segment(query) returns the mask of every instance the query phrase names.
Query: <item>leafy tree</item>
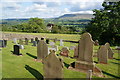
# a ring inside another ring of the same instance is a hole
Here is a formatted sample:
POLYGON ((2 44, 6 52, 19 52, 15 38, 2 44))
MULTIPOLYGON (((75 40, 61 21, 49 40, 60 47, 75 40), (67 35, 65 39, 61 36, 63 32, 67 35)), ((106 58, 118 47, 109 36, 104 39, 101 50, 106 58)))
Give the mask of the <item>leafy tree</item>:
POLYGON ((93 15, 95 16, 91 21, 86 28, 86 31, 91 33, 94 40, 98 39, 99 40, 101 44, 106 44, 104 43, 109 42, 111 45, 116 44, 120 45, 120 43, 117 42, 120 40, 120 35, 119 37, 120 31, 120 27, 119 29, 120 25, 120 1, 118 2, 103 2, 102 7, 103 5, 103 9, 97 10, 96 9, 92 11, 95 13, 93 15))

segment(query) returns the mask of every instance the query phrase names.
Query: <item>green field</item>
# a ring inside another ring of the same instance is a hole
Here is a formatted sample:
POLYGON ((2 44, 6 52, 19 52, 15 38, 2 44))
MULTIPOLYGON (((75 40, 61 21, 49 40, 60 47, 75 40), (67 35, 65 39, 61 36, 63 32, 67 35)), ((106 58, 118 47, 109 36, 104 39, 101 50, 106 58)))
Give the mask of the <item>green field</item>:
MULTIPOLYGON (((24 45, 25 49, 19 51, 24 55, 22 56, 17 56, 12 54, 14 42, 13 44, 12 41, 8 41, 8 43, 7 47, 3 48, 2 50, 2 54, 0 54, 2 57, 2 77, 5 78, 42 78, 44 76, 43 69, 43 64, 39 62, 34 61, 34 60, 37 56, 35 55, 37 55, 37 51, 36 47, 32 46, 32 43, 29 43, 29 45, 24 45)), ((120 62, 119 64, 120 58, 118 58, 118 52, 115 50, 114 50, 115 54, 114 55, 114 59, 108 60, 108 64, 95 64, 103 71, 103 75, 104 73, 105 78, 118 78, 116 79, 120 78, 120 76, 118 74, 118 66, 120 66, 120 62)), ((67 69, 67 68, 70 64, 71 63, 75 61, 75 59, 67 58, 68 57, 59 56, 63 58, 64 64, 63 72, 64 78, 86 78, 86 73, 84 73, 67 69)), ((80 35, 61 34, 52 34, 40 33, 36 34, 30 33, 20 33, 23 34, 27 34, 40 35, 45 36, 50 38, 54 38, 57 37, 59 39, 72 40, 76 40, 76 41, 80 39, 80 35)), ((67 47, 78 45, 75 43, 64 42, 64 46, 68 46, 67 47)), ((59 46, 59 49, 56 53, 57 54, 58 54, 61 52, 59 51, 62 47, 60 46, 59 45, 59 41, 55 44, 59 46)), ((70 54, 69 54, 72 58, 74 51, 72 50, 70 50, 70 54)), ((94 52, 96 52, 98 48, 99 47, 94 47, 94 52)), ((94 56, 94 61, 97 62, 97 58, 95 57, 94 56)), ((93 78, 97 78, 97 76, 93 76, 93 78)), ((114 48, 116 47, 111 47, 114 49, 116 49, 114 48)))

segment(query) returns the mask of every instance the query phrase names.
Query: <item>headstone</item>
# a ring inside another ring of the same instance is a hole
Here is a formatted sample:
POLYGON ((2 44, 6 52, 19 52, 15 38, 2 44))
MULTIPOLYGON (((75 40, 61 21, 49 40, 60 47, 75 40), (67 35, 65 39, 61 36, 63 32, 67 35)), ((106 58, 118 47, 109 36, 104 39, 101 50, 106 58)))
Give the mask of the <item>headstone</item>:
POLYGON ((98 59, 99 64, 100 63, 107 64, 108 58, 108 50, 106 45, 102 45, 98 51, 98 55, 97 53, 98 59))
POLYGON ((16 45, 17 43, 17 38, 13 38, 13 41, 16 45))
POLYGON ((74 58, 78 58, 78 46, 76 46, 74 50, 74 58))
POLYGON ((53 80, 61 80, 62 77, 63 79, 63 65, 62 61, 63 63, 62 59, 58 58, 55 54, 54 52, 53 52, 49 54, 44 60, 43 68, 44 74, 45 79, 51 78, 53 80))
POLYGON ((7 40, 4 40, 5 48, 7 45, 7 40))
POLYGON ((5 43, 4 40, 0 40, 0 47, 5 47, 5 43))
POLYGON ((23 40, 21 39, 19 39, 19 44, 22 45, 23 45, 23 40))
POLYGON ((35 37, 35 41, 36 41, 38 45, 39 41, 38 37, 35 37))
POLYGON ((37 59, 40 60, 45 58, 48 54, 48 47, 46 43, 45 44, 44 40, 40 40, 37 46, 37 59))
POLYGON ((34 39, 32 37, 31 39, 31 43, 33 43, 34 39))
POLYGON ((56 37, 53 41, 54 41, 55 44, 57 40, 57 39, 56 37))
POLYGON ((49 39, 46 39, 46 43, 49 44, 49 39))
POLYGON ((94 43, 95 46, 99 46, 99 41, 97 40, 95 40, 94 43))
POLYGON ((58 51, 58 46, 56 45, 50 45, 52 46, 48 49, 51 50, 58 51))
POLYGON ((64 40, 60 39, 60 46, 63 46, 63 41, 64 40))
POLYGON ((56 44, 54 42, 50 42, 50 46, 52 46, 56 44))
POLYGON ((85 33, 81 35, 81 39, 79 40, 78 49, 78 57, 76 62, 75 60, 75 69, 87 71, 90 70, 94 71, 94 69, 97 69, 96 71, 100 71, 96 68, 94 61, 93 63, 93 45, 94 43, 92 39, 90 34, 89 33, 85 33))
POLYGON ((28 40, 29 42, 28 38, 25 38, 25 45, 28 45, 28 40))
POLYGON ((68 49, 73 50, 75 49, 75 46, 69 46, 71 47, 68 49))
POLYGON ((60 55, 68 57, 69 51, 68 47, 63 47, 61 50, 60 55))
POLYGON ((22 45, 18 45, 19 47, 19 49, 24 49, 24 46, 22 45))
POLYGON ((110 45, 111 44, 107 43, 105 44, 108 50, 108 57, 109 59, 113 59, 113 57, 114 53, 110 47, 110 45))
POLYGON ((31 46, 37 46, 37 42, 36 41, 32 41, 33 45, 31 46))
POLYGON ((19 45, 14 45, 14 50, 13 54, 20 55, 22 54, 20 54, 19 45))

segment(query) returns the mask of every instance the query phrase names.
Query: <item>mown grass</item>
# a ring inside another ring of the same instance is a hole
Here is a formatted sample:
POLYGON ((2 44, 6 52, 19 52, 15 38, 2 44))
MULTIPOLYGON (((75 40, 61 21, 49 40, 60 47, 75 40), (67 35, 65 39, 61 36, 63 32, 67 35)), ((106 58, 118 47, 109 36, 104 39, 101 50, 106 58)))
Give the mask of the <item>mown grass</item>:
MULTIPOLYGON (((43 69, 43 64, 39 62, 34 61, 34 60, 37 56, 36 57, 37 53, 36 47, 32 46, 32 43, 29 43, 29 45, 24 45, 25 49, 19 51, 23 54, 23 56, 19 56, 13 55, 11 51, 13 51, 13 45, 15 44, 11 42, 13 41, 8 41, 8 43, 7 47, 2 49, 2 54, 1 53, 0 55, 2 55, 2 76, 4 78, 40 78, 44 76, 43 69)), ((118 58, 118 54, 116 50, 115 52, 114 57, 114 59, 110 59, 108 60, 108 64, 96 64, 96 66, 97 66, 102 70, 105 77, 108 78, 119 78, 120 76, 118 74, 118 66, 120 66, 120 62, 119 64, 120 58, 118 58)), ((77 60, 61 56, 63 59, 64 63, 68 64, 66 65, 64 65, 63 72, 64 78, 86 78, 86 73, 75 71, 67 69, 67 65, 68 66, 73 62, 77 60)), ((70 47, 71 46, 75 46, 78 44, 74 43, 64 42, 64 46, 70 47)), ((59 41, 57 41, 56 45, 58 45, 59 47, 59 50, 55 53, 58 54, 60 53, 60 48, 61 50, 62 46, 60 46, 59 45, 59 41)), ((70 50, 70 54, 68 54, 72 57, 74 53, 74 51, 72 50, 70 50)), ((99 47, 100 46, 95 46, 94 48, 94 52, 97 52, 97 50, 99 47)), ((97 58, 95 56, 93 60, 97 62, 97 58)), ((98 78, 95 76, 93 76, 93 78, 98 78)), ((63 38, 64 37, 65 39, 65 36, 62 37, 61 35, 62 40, 63 38)), ((112 47, 113 49, 116 47, 112 47)), ((68 39, 67 36, 66 39, 68 39)), ((58 35, 57 33, 56 35, 58 35)), ((51 36, 53 36, 52 34, 51 36)))

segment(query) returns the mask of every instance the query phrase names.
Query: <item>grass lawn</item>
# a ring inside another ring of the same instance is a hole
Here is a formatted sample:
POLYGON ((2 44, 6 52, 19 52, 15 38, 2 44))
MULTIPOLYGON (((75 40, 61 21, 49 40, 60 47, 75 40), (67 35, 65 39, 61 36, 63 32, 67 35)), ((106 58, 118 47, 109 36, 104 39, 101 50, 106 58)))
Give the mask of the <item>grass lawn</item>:
MULTIPOLYGON (((32 46, 32 43, 29 43, 29 45, 24 45, 25 49, 19 51, 24 55, 22 56, 17 56, 13 55, 11 51, 13 51, 13 45, 15 44, 11 42, 13 41, 8 41, 8 43, 7 47, 2 49, 2 54, 0 54, 2 57, 2 77, 5 78, 39 78, 43 77, 44 73, 43 72, 43 64, 39 62, 34 61, 34 60, 37 56, 36 57, 37 53, 36 47, 32 46)), ((103 71, 103 75, 104 74, 106 78, 119 78, 120 76, 118 74, 118 66, 120 66, 120 63, 117 61, 120 61, 120 58, 118 58, 118 54, 116 50, 115 52, 114 57, 114 59, 108 60, 108 64, 95 64, 103 71)), ((75 61, 75 59, 67 58, 68 57, 64 57, 60 56, 63 58, 64 63, 68 64, 66 65, 64 65, 63 72, 64 72, 63 75, 64 73, 64 78, 86 78, 86 73, 79 72, 67 69, 67 65, 68 65, 73 62, 75 61)), ((36 34, 31 33, 31 34, 36 35, 45 35, 51 38, 55 37, 63 39, 72 40, 74 40, 75 37, 75 40, 79 40, 80 36, 78 35, 72 35, 66 34, 62 36, 62 34, 48 34, 44 33, 36 34)), ((68 46, 67 47, 78 45, 75 43, 64 42, 64 46, 68 46)), ((74 51, 72 50, 70 50, 70 54, 69 54, 72 58, 74 51)), ((98 48, 99 47, 94 47, 94 52, 96 52, 98 48)), ((95 56, 93 60, 97 62, 97 58, 95 56)), ((59 54, 60 52, 61 51, 57 51, 56 54, 59 54)), ((59 42, 57 42, 56 45, 59 45, 59 42)), ((59 46, 59 50, 60 49, 63 47, 59 46)), ((93 76, 93 78, 98 78, 95 76, 93 76)), ((116 47, 112 47, 113 49, 116 47)), ((26 33, 21 33, 24 34, 26 33)))

